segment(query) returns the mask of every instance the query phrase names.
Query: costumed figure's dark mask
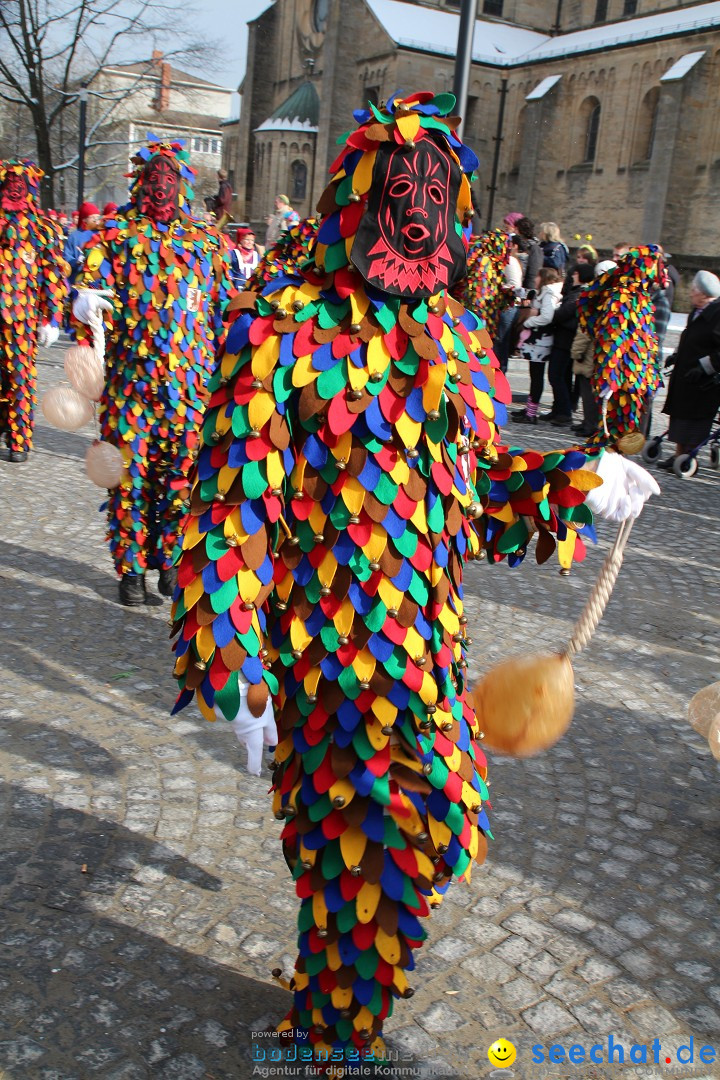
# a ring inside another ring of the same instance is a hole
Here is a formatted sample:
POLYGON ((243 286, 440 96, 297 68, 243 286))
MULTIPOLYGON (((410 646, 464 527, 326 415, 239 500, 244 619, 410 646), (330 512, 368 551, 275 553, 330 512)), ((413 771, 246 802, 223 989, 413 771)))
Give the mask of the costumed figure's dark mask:
POLYGON ((143 170, 139 198, 139 211, 157 223, 167 224, 179 215, 178 198, 180 186, 180 178, 178 172, 166 158, 161 157, 150 160, 143 170))
POLYGON ((13 172, 9 172, 0 188, 0 205, 4 211, 20 211, 28 209, 29 196, 27 181, 23 176, 13 172))
POLYGON ((466 251, 461 237, 456 230, 456 209, 462 173, 455 159, 431 138, 425 138, 410 146, 384 143, 378 148, 367 208, 361 220, 351 254, 351 260, 369 284, 387 293, 406 298, 428 297, 452 285, 466 275, 466 251))

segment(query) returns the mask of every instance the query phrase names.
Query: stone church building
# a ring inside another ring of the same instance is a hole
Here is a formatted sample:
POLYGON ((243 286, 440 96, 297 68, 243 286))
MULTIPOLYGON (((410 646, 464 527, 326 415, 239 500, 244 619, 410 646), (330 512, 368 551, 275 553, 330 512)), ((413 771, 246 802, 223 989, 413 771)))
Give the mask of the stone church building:
MULTIPOLYGON (((617 242, 660 242, 688 266, 717 267, 720 257, 720 109, 720 2, 681 3, 676 0, 480 0, 463 137, 479 154, 481 165, 474 192, 480 226, 497 225, 509 210, 522 210, 536 221, 557 220, 565 237, 590 233, 597 248, 607 249, 617 242)), ((451 90, 461 0, 275 0, 249 27, 249 46, 240 120, 226 126, 224 162, 232 173, 240 215, 260 226, 277 192, 286 192, 301 215, 310 214, 325 184, 339 135, 354 126, 353 110, 402 90, 451 90)))

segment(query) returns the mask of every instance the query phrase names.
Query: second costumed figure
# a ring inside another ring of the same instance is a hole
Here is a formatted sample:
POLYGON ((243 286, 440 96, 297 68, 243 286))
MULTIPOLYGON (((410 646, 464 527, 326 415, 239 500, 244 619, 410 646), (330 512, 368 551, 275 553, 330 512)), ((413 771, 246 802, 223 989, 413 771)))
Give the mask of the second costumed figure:
POLYGON ((153 140, 137 153, 129 203, 107 221, 99 239, 88 248, 78 286, 83 286, 73 308, 80 342, 90 341, 89 328, 83 324, 91 313, 111 306, 96 290, 112 291, 112 312, 106 327, 107 384, 99 405, 102 439, 120 448, 128 464, 122 482, 108 494, 108 539, 120 583, 120 601, 131 607, 145 602, 145 574, 150 569, 160 570, 159 591, 172 596, 175 577, 172 560, 189 491, 188 475, 199 443, 199 431, 208 395, 206 385, 224 334, 223 317, 233 291, 227 246, 218 231, 190 215, 194 172, 181 143, 153 140))

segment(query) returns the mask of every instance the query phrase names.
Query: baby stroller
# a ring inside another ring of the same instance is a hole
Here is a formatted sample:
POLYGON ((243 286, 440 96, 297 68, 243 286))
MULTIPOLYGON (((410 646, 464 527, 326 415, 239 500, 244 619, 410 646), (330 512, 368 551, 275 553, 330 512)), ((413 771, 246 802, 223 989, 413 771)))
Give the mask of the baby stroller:
MULTIPOLYGON (((673 463, 673 471, 678 478, 688 479, 695 475, 699 467, 698 454, 704 447, 709 446, 709 464, 711 468, 717 470, 720 466, 720 424, 710 434, 707 438, 687 454, 679 455, 673 463)), ((668 433, 666 430, 662 435, 654 437, 647 442, 642 451, 642 458, 649 463, 656 462, 660 456, 662 444, 668 433)))

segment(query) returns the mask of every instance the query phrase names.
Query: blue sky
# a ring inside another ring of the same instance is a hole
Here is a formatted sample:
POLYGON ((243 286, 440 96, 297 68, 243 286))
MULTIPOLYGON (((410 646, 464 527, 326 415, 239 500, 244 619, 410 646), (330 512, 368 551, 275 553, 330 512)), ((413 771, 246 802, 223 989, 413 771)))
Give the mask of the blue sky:
POLYGON ((271 5, 271 0, 203 0, 198 6, 198 11, 202 13, 202 31, 208 38, 220 38, 223 44, 217 58, 217 64, 211 73, 207 68, 194 72, 222 85, 234 88, 238 85, 245 71, 247 42, 247 23, 271 5))

